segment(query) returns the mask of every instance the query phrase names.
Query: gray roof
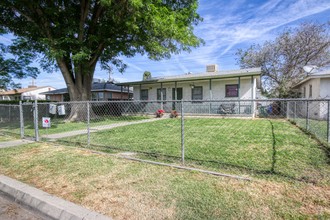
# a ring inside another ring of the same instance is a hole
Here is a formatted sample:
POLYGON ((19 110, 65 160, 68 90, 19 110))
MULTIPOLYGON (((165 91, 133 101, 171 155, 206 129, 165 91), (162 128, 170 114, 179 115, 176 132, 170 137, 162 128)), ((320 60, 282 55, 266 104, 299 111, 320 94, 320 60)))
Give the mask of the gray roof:
POLYGON ((294 88, 310 80, 310 79, 321 78, 330 78, 330 69, 328 69, 318 72, 314 73, 310 75, 306 78, 302 80, 294 86, 294 88))
POLYGON ((255 75, 260 75, 261 73, 261 68, 248 68, 250 69, 245 69, 233 70, 225 71, 209 72, 194 74, 186 74, 173 76, 155 77, 152 78, 148 80, 138 81, 128 82, 122 83, 118 83, 118 85, 130 85, 156 83, 165 82, 186 81, 200 80, 213 79, 229 78, 234 77, 241 77, 255 75))
MULTIPOLYGON (((92 86, 92 92, 104 91, 115 92, 121 92, 121 86, 115 84, 110 82, 105 82, 107 83, 93 83, 92 86)), ((45 95, 50 94, 64 94, 68 93, 68 92, 67 88, 61 88, 63 89, 59 89, 42 93, 43 94, 45 95)), ((123 92, 127 93, 127 88, 123 88, 123 92)), ((130 92, 131 93, 132 93, 131 89, 130 92)))

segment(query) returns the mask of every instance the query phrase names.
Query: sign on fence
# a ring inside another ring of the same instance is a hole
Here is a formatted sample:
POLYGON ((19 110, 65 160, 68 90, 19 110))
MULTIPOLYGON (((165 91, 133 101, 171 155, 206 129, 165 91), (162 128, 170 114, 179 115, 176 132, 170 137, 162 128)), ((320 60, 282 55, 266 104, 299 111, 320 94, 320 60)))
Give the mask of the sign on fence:
POLYGON ((51 126, 51 119, 48 117, 42 117, 42 126, 45 128, 50 128, 51 126))

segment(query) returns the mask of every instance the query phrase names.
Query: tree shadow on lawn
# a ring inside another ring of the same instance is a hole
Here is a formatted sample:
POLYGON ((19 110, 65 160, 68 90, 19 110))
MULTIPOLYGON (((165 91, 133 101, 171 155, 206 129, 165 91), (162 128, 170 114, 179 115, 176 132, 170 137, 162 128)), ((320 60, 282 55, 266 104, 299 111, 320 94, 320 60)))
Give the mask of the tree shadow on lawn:
MULTIPOLYGON (((272 160, 270 169, 261 169, 234 164, 222 162, 223 161, 207 160, 203 160, 195 158, 189 157, 185 157, 185 165, 196 166, 202 166, 208 168, 224 169, 228 172, 233 172, 233 170, 243 173, 247 173, 264 176, 273 177, 281 177, 293 181, 303 182, 307 183, 316 184, 316 181, 304 176, 298 178, 292 175, 286 174, 275 170, 277 161, 276 157, 277 153, 276 148, 276 141, 273 123, 271 122, 273 136, 272 155, 272 160)), ((63 143, 70 145, 74 144, 82 148, 98 151, 111 154, 118 153, 125 151, 136 153, 142 155, 142 159, 146 159, 164 162, 167 163, 181 163, 181 157, 154 152, 148 152, 137 150, 133 150, 129 148, 99 145, 91 144, 88 148, 85 143, 58 140, 58 142, 63 143)))

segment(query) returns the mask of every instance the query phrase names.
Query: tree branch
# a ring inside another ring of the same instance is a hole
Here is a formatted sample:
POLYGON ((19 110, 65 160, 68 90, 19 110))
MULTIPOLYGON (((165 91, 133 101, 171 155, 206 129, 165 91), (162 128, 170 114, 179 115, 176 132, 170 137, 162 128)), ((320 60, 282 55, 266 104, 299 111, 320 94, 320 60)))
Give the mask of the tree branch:
POLYGON ((81 4, 80 13, 80 18, 79 29, 78 38, 80 42, 82 42, 84 38, 84 28, 86 21, 86 19, 88 15, 89 10, 90 2, 89 0, 82 0, 81 4))
POLYGON ((98 47, 94 53, 93 57, 91 58, 89 62, 89 66, 91 66, 95 63, 97 62, 105 47, 105 43, 104 41, 100 43, 98 47))

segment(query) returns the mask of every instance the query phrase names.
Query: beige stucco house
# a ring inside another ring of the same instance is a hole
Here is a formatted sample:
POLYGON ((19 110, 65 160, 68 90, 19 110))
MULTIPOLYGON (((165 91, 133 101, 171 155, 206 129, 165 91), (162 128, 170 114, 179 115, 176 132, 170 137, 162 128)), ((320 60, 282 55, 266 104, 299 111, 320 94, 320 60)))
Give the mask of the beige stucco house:
MULTIPOLYGON (((330 99, 330 69, 319 72, 315 73, 309 76, 294 86, 294 90, 295 88, 299 95, 300 93, 300 98, 310 99, 311 101, 307 102, 309 106, 309 110, 308 115, 309 113, 310 118, 322 119, 327 118, 327 111, 328 105, 326 101, 322 102, 318 101, 312 101, 314 99, 330 99)), ((302 114, 307 114, 307 104, 303 104, 305 105, 300 106, 300 111, 301 109, 302 114)))
POLYGON ((300 82, 296 85, 294 87, 299 93, 301 98, 306 98, 319 99, 330 98, 330 69, 327 70, 315 73, 309 76, 300 82))
MULTIPOLYGON (((208 65, 206 68, 206 72, 195 74, 189 73, 175 76, 153 77, 147 80, 119 83, 118 85, 133 87, 133 97, 135 101, 157 101, 161 103, 160 108, 164 109, 167 111, 176 107, 168 101, 179 100, 193 101, 190 103, 196 107, 199 106, 202 108, 207 105, 205 101, 214 100, 227 100, 228 102, 236 103, 236 112, 247 112, 251 113, 251 103, 247 106, 239 106, 238 100, 256 99, 257 90, 260 86, 260 82, 261 68, 242 69, 225 71, 218 71, 218 65, 208 65)), ((219 104, 214 107, 213 111, 217 112, 219 104)))

